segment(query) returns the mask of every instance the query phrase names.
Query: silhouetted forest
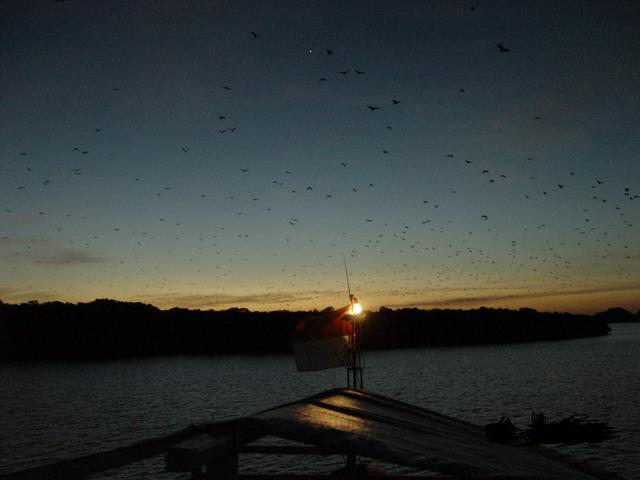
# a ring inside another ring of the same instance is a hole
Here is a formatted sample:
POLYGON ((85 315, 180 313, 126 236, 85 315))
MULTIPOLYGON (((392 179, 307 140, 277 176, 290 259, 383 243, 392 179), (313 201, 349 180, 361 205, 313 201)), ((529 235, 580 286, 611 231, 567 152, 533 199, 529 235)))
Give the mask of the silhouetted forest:
MULTIPOLYGON (((320 312, 293 311, 254 312, 240 308, 218 311, 205 311, 176 308, 161 310, 151 305, 101 299, 88 303, 73 304, 57 302, 39 303, 34 301, 17 305, 0 302, 0 358, 7 360, 78 359, 97 359, 142 356, 190 354, 200 355, 232 353, 264 354, 289 352, 291 335, 299 321, 320 312)), ((362 328, 363 349, 382 349, 433 346, 448 346, 566 339, 607 334, 610 318, 621 318, 621 309, 613 309, 593 316, 562 313, 544 313, 526 308, 515 310, 481 308, 473 310, 432 310, 408 309, 392 310, 384 307, 376 312, 367 312, 362 328)), ((637 321, 639 316, 626 312, 637 321)))

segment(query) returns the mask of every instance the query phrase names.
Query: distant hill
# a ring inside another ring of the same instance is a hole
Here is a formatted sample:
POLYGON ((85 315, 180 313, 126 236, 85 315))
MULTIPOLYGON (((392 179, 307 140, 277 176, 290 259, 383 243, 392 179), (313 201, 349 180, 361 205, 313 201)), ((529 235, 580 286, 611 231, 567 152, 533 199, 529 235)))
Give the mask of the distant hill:
MULTIPOLYGON (((151 305, 100 299, 87 303, 72 304, 59 302, 12 304, 0 303, 0 359, 27 360, 61 359, 74 360, 166 355, 205 355, 235 353, 256 354, 291 352, 290 339, 300 321, 320 312, 298 311, 253 312, 240 308, 218 311, 207 311, 180 309, 161 310, 151 305)), ((472 310, 430 310, 410 309, 392 310, 384 307, 376 312, 368 312, 361 328, 364 349, 379 349, 483 344, 567 339, 608 334, 607 319, 619 311, 591 316, 562 313, 544 313, 529 309, 512 310, 483 308, 472 310)))
POLYGON ((608 323, 638 322, 640 322, 640 311, 634 314, 620 307, 615 307, 607 310, 603 312, 596 313, 594 316, 597 318, 601 319, 608 323))

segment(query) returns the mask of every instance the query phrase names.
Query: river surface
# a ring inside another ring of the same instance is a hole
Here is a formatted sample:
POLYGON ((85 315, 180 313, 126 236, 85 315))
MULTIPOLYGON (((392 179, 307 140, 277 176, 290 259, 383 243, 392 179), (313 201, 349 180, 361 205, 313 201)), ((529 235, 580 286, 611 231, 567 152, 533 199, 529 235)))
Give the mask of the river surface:
MULTIPOLYGON (((345 386, 345 373, 340 368, 313 373, 297 373, 291 355, 259 356, 168 357, 85 363, 0 364, 0 474, 128 444, 141 439, 166 434, 194 423, 222 420, 249 414, 327 389, 345 386)), ((531 410, 543 411, 549 420, 558 420, 579 412, 614 427, 620 437, 599 444, 555 447, 595 465, 621 474, 628 479, 640 477, 640 324, 613 324, 610 335, 576 340, 487 346, 436 348, 365 352, 365 389, 482 425, 508 415, 517 426, 526 428, 531 410)), ((338 457, 287 464, 284 460, 253 456, 241 459, 245 471, 315 472, 342 466, 343 460, 338 457)), ((139 463, 95 478, 185 478, 189 476, 164 473, 162 458, 139 463)))

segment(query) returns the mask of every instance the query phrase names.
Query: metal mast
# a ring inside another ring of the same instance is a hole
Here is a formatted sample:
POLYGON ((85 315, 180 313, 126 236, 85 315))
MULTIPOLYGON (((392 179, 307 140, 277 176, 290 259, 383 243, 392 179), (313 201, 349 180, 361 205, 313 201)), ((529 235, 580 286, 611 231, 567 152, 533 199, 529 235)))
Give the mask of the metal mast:
POLYGON ((356 315, 353 315, 354 310, 354 306, 357 302, 356 297, 351 293, 348 272, 345 256, 343 252, 343 263, 344 263, 347 286, 352 315, 351 320, 352 327, 348 338, 347 355, 347 387, 363 389, 363 371, 361 358, 360 331, 360 323, 356 315))

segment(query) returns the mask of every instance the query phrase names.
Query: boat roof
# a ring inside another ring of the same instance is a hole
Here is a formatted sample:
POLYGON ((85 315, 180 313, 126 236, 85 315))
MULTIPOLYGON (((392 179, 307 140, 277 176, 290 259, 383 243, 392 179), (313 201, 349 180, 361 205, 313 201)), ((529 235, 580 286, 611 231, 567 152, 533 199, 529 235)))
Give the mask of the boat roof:
POLYGON ((192 426, 165 436, 140 441, 130 445, 6 474, 0 474, 1 480, 78 479, 165 453, 167 468, 173 471, 196 471, 211 463, 246 450, 251 442, 268 435, 319 447, 322 454, 350 454, 442 474, 449 478, 482 479, 522 479, 563 480, 620 479, 615 473, 604 472, 548 449, 490 443, 481 427, 425 409, 363 390, 345 388, 325 391, 307 398, 237 419, 192 426))
POLYGON ((363 390, 344 388, 326 391, 298 401, 261 412, 249 417, 252 422, 256 422, 266 434, 294 441, 338 450, 382 461, 470 479, 543 479, 582 480, 602 478, 553 457, 548 452, 535 447, 506 445, 489 442, 483 428, 473 424, 363 390))

